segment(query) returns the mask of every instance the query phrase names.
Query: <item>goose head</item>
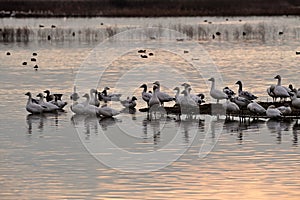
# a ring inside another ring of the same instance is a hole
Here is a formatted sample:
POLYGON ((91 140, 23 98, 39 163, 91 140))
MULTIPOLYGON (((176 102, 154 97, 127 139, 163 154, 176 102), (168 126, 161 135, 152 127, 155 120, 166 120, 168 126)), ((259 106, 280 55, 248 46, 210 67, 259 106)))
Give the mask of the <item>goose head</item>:
POLYGON ((191 87, 191 85, 187 83, 183 83, 181 86, 185 87, 185 89, 189 87, 191 87))
POLYGON ((279 75, 278 75, 274 77, 274 79, 278 79, 281 80, 281 76, 279 75))
POLYGON ((153 92, 154 92, 158 89, 158 85, 154 84, 153 87, 153 92))
POLYGON ((172 89, 179 92, 180 91, 179 87, 174 87, 176 88, 172 89))
POLYGON ((183 96, 187 96, 187 94, 188 94, 186 90, 184 90, 180 93, 183 94, 185 95, 183 96))
POLYGON ((145 84, 143 84, 139 87, 142 88, 146 88, 147 90, 147 85, 145 84))
POLYGON ((105 88, 104 86, 104 90, 109 90, 110 88, 106 86, 105 88))
POLYGON ((132 101, 138 100, 137 99, 134 95, 132 98, 132 101))
POLYGON ((88 95, 87 93, 82 96, 82 97, 89 98, 89 93, 88 95))
POLYGON ((208 79, 208 81, 216 82, 214 81, 216 80, 212 77, 213 78, 208 79))
POLYGON ((235 84, 242 85, 242 83, 239 79, 235 84))
POLYGON ((39 93, 36 97, 44 98, 43 94, 41 93, 39 93))
POLYGON ((156 81, 152 84, 159 86, 160 86, 160 82, 158 81, 156 81))
POLYGON ((45 90, 44 93, 46 93, 48 96, 50 93, 50 91, 49 90, 45 90))
POLYGON ((198 97, 203 100, 205 97, 205 95, 201 93, 200 93, 196 95, 198 96, 198 97))
POLYGON ((31 97, 32 96, 30 92, 26 92, 28 93, 25 93, 25 95, 31 97))

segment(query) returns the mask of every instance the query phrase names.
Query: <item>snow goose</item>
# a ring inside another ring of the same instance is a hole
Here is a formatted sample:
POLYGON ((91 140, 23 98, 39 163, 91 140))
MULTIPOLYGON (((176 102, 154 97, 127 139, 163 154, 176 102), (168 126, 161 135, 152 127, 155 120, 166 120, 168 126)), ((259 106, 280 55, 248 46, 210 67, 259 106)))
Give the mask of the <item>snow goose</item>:
POLYGON ((91 105, 95 105, 93 106, 99 107, 100 103, 97 96, 98 91, 95 89, 90 89, 90 99, 89 104, 91 105))
POLYGON ((292 87, 294 86, 291 84, 290 83, 289 88, 291 91, 292 92, 294 92, 299 99, 300 97, 300 88, 297 89, 292 87))
POLYGON ((292 111, 291 107, 287 104, 284 105, 277 108, 283 115, 288 115, 292 113, 292 111))
POLYGON ((242 84, 242 83, 240 80, 238 81, 234 84, 238 84, 239 85, 238 94, 240 97, 243 97, 249 100, 254 100, 258 98, 258 97, 247 91, 243 91, 242 84))
POLYGON ((99 113, 99 108, 94 105, 89 104, 90 100, 90 98, 89 93, 88 95, 87 93, 82 96, 85 97, 87 99, 85 103, 83 104, 84 106, 84 110, 83 108, 84 114, 91 115, 98 115, 99 113))
POLYGON ((235 92, 228 87, 224 87, 223 90, 223 92, 229 97, 227 98, 232 98, 235 94, 235 92))
POLYGON ((226 111, 226 112, 230 114, 231 113, 238 113, 240 110, 239 106, 235 103, 230 101, 227 99, 225 103, 222 104, 222 106, 226 111))
POLYGON ((300 98, 297 98, 296 94, 295 93, 291 93, 291 97, 292 105, 294 108, 300 109, 300 98))
POLYGON ((180 105, 182 100, 184 97, 185 96, 180 95, 180 88, 178 87, 176 87, 172 90, 176 91, 175 98, 176 104, 179 105, 180 105))
POLYGON ((157 107, 161 106, 161 103, 157 95, 158 91, 158 85, 155 84, 153 87, 153 94, 149 101, 149 106, 150 108, 154 106, 158 106, 157 107))
POLYGON ((182 86, 184 86, 185 90, 189 93, 188 94, 190 97, 191 98, 198 104, 201 105, 199 104, 206 102, 204 101, 205 95, 201 93, 200 93, 196 95, 197 94, 191 94, 191 89, 192 91, 191 85, 187 83, 183 83, 182 86))
POLYGON ((136 102, 137 98, 134 96, 131 98, 130 99, 129 97, 125 100, 119 102, 126 108, 130 108, 131 109, 135 108, 136 104, 136 102))
POLYGON ((288 97, 290 97, 289 91, 288 91, 289 89, 283 86, 281 86, 281 79, 280 75, 278 75, 274 77, 274 79, 278 79, 277 85, 273 88, 274 87, 270 88, 270 92, 274 94, 275 100, 279 97, 281 101, 284 99, 288 97))
POLYGON ((276 100, 276 98, 274 92, 274 88, 275 90, 276 85, 271 85, 268 89, 267 87, 267 92, 270 97, 272 97, 273 102, 277 101, 276 100))
POLYGON ((34 114, 39 114, 43 112, 46 108, 47 107, 34 103, 33 104, 32 98, 32 94, 30 92, 26 92, 28 93, 24 94, 28 96, 28 100, 26 106, 26 110, 31 113, 34 114))
POLYGON ((183 90, 181 93, 181 94, 185 94, 184 95, 180 103, 180 106, 186 108, 194 108, 192 107, 196 108, 197 107, 198 109, 198 103, 195 102, 190 96, 188 91, 187 90, 183 90))
POLYGON ((59 110, 59 107, 49 102, 45 102, 44 99, 44 97, 42 93, 40 93, 36 96, 40 98, 39 100, 39 104, 44 107, 46 107, 44 111, 45 112, 53 112, 59 110))
POLYGON ((247 107, 248 110, 256 115, 264 115, 266 113, 266 109, 261 106, 261 105, 256 102, 252 102, 248 104, 247 107))
POLYGON ((115 116, 119 114, 120 114, 120 112, 110 107, 109 108, 106 104, 100 107, 98 112, 102 117, 106 118, 115 116))
POLYGON ((246 108, 249 103, 251 103, 251 101, 243 97, 241 97, 237 96, 237 97, 232 98, 229 100, 235 103, 240 107, 238 108, 246 108))
POLYGON ((215 80, 214 78, 211 78, 207 80, 212 82, 210 93, 210 94, 212 98, 217 99, 217 103, 219 103, 219 100, 226 99, 229 97, 222 91, 215 89, 215 80))
POLYGON ((167 94, 160 91, 160 82, 158 81, 156 81, 152 84, 157 85, 157 89, 156 94, 158 98, 162 105, 163 105, 164 102, 169 102, 174 100, 174 98, 167 94))
POLYGON ((267 117, 272 118, 280 118, 282 117, 282 113, 273 105, 270 105, 266 111, 266 113, 267 117))
POLYGON ((76 102, 72 105, 70 107, 71 111, 76 114, 81 115, 85 114, 85 106, 88 105, 89 101, 90 100, 86 98, 86 101, 85 101, 81 103, 76 102))
POLYGON ((142 98, 147 104, 149 108, 149 100, 151 99, 152 95, 151 93, 147 92, 147 85, 146 84, 142 84, 140 87, 141 88, 143 88, 142 94, 142 98))
POLYGON ((45 97, 47 102, 49 102, 53 100, 54 100, 54 96, 52 95, 50 95, 50 91, 49 90, 45 90, 44 93, 46 93, 46 97, 45 97))

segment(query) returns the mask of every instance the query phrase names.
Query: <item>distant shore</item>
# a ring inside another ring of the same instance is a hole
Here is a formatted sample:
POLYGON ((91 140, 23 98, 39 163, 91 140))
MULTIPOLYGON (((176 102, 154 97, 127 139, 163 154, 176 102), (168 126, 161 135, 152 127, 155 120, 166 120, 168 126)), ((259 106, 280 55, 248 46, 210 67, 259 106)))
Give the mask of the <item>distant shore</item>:
POLYGON ((85 17, 169 17, 192 16, 264 16, 287 15, 300 15, 300 0, 242 0, 244 1, 238 0, 0 0, 0 17, 85 17))

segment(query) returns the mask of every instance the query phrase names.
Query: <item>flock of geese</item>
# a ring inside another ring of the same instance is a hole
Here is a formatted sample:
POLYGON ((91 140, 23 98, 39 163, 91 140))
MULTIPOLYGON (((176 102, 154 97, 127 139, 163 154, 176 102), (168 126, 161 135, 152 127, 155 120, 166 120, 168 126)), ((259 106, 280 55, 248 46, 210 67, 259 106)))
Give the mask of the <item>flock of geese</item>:
MULTIPOLYGON (((217 101, 218 105, 220 100, 226 100, 222 105, 228 115, 232 113, 239 114, 245 109, 247 109, 257 116, 266 116, 270 118, 280 118, 283 116, 291 114, 293 109, 300 109, 300 89, 296 89, 291 85, 287 87, 281 85, 281 76, 279 75, 273 78, 278 80, 276 85, 271 85, 267 90, 268 95, 272 97, 274 103, 279 98, 285 105, 278 107, 271 105, 266 109, 257 102, 255 101, 258 97, 250 92, 243 89, 243 85, 241 81, 237 81, 236 83, 239 87, 237 94, 228 87, 223 88, 223 90, 218 90, 215 85, 215 79, 213 78, 208 79, 211 83, 210 96, 217 101), (287 102, 287 98, 291 98, 291 102, 287 102)), ((109 87, 105 87, 102 92, 98 92, 97 89, 91 89, 90 92, 83 95, 85 100, 79 103, 80 96, 76 91, 76 86, 74 86, 74 90, 70 97, 72 104, 70 108, 73 113, 80 115, 96 115, 102 117, 113 117, 119 114, 121 112, 106 105, 108 101, 119 101, 125 108, 134 109, 137 104, 136 102, 137 98, 135 96, 129 97, 124 100, 120 100, 121 94, 108 94, 109 87), (101 106, 100 106, 101 100, 105 103, 101 106)), ((174 90, 176 92, 174 96, 161 91, 161 85, 159 81, 155 81, 152 86, 153 90, 152 92, 147 90, 148 89, 147 84, 142 84, 139 88, 143 88, 141 96, 146 103, 150 113, 158 108, 163 107, 165 102, 173 102, 181 108, 198 108, 204 101, 205 95, 201 93, 197 94, 191 93, 192 88, 190 84, 186 83, 181 84, 184 90, 180 91, 180 87, 175 87, 174 90)), ((29 96, 26 106, 26 110, 31 113, 36 114, 47 112, 56 112, 63 109, 68 103, 62 100, 62 94, 51 94, 49 90, 45 90, 46 97, 42 92, 38 94, 39 99, 34 99, 29 91, 25 95, 29 96)))

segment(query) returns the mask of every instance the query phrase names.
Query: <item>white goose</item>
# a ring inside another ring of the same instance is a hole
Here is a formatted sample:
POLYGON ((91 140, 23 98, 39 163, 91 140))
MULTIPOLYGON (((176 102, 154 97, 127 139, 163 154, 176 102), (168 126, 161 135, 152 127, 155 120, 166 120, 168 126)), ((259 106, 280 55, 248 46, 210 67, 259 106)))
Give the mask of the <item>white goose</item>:
POLYGON ((137 106, 136 102, 137 98, 134 96, 131 98, 129 98, 129 97, 125 100, 119 102, 126 108, 130 108, 131 109, 135 108, 136 104, 137 106))
POLYGON ((266 113, 267 117, 274 118, 280 118, 282 117, 282 113, 273 105, 270 105, 266 111, 266 113))
POLYGON ((191 89, 192 91, 191 85, 187 83, 184 83, 180 86, 184 86, 185 90, 187 91, 189 95, 196 103, 200 105, 200 104, 206 102, 204 101, 205 95, 201 93, 200 93, 196 95, 197 94, 191 94, 191 89))
POLYGON ((95 105, 93 106, 99 107, 100 105, 100 103, 97 96, 98 92, 96 89, 90 89, 90 99, 89 104, 91 105, 95 105))
POLYGON ((284 105, 277 108, 283 115, 288 115, 292 113, 292 110, 290 106, 288 105, 284 105))
POLYGON ((176 104, 180 105, 182 100, 183 100, 184 96, 182 95, 180 95, 180 88, 178 87, 174 87, 176 88, 172 89, 176 91, 175 98, 176 104))
POLYGON ((258 98, 258 97, 247 91, 243 91, 242 84, 242 83, 240 80, 238 81, 234 84, 238 84, 239 85, 238 94, 240 97, 243 97, 249 100, 254 100, 258 98))
POLYGON ((273 91, 272 90, 274 88, 271 88, 271 92, 273 92, 273 93, 276 99, 278 97, 282 100, 288 97, 290 97, 290 93, 289 95, 290 89, 287 88, 283 86, 281 86, 281 77, 282 76, 278 75, 274 77, 274 79, 278 79, 277 85, 275 87, 273 91))
POLYGON ((198 107, 198 103, 195 102, 190 96, 187 90, 183 90, 181 93, 181 94, 185 94, 184 95, 180 103, 181 108, 182 107, 189 108, 198 107))
POLYGON ((222 104, 222 107, 227 111, 225 112, 232 113, 238 113, 240 110, 239 106, 235 103, 230 101, 227 99, 225 103, 222 104))
POLYGON ((149 108, 149 100, 151 99, 152 95, 151 93, 147 92, 147 85, 146 84, 142 84, 140 87, 140 88, 144 88, 142 94, 142 98, 147 104, 149 108))
POLYGON ((300 98, 296 98, 298 97, 294 94, 296 93, 291 93, 291 97, 292 105, 294 108, 300 109, 300 98))
POLYGON ((215 89, 215 80, 214 78, 211 78, 207 80, 212 82, 210 93, 210 94, 212 98, 217 99, 217 103, 219 103, 219 100, 225 99, 229 98, 228 97, 223 91, 215 89))
POLYGON ((83 104, 84 106, 84 114, 91 115, 98 115, 99 113, 99 108, 94 105, 89 104, 90 100, 90 98, 89 94, 86 93, 86 94, 82 96, 85 97, 87 99, 85 103, 83 104))
POLYGON ((39 104, 44 107, 46 107, 44 111, 45 112, 54 112, 60 109, 59 108, 59 107, 49 102, 45 102, 44 99, 44 95, 41 93, 40 93, 36 96, 40 98, 39 100, 39 104))
POLYGON ((272 97, 273 102, 277 101, 276 100, 276 98, 274 92, 274 88, 275 90, 276 85, 271 85, 268 89, 267 87, 267 92, 270 97, 272 97))
POLYGON ((266 109, 256 102, 252 102, 247 105, 247 109, 251 112, 257 115, 264 115, 266 113, 266 109))
POLYGON ((160 91, 160 83, 159 81, 155 81, 153 84, 157 85, 157 89, 156 94, 162 105, 163 105, 164 102, 169 102, 174 100, 174 98, 167 94, 160 91))
POLYGON ((28 93, 24 94, 28 96, 28 100, 26 106, 26 110, 31 113, 34 114, 39 114, 43 112, 43 111, 47 108, 43 106, 32 102, 32 94, 30 92, 26 92, 28 93))
POLYGON ((85 106, 89 104, 89 99, 85 98, 87 99, 83 102, 81 103, 76 102, 72 105, 70 107, 71 111, 76 114, 81 115, 85 114, 85 106))
POLYGON ((109 108, 106 104, 102 106, 98 109, 98 112, 101 116, 105 118, 112 117, 116 116, 116 115, 120 114, 120 112, 110 107, 109 108))
POLYGON ((157 95, 158 91, 158 86, 155 84, 153 87, 153 94, 149 101, 149 106, 150 108, 154 106, 161 106, 161 103, 157 95))

